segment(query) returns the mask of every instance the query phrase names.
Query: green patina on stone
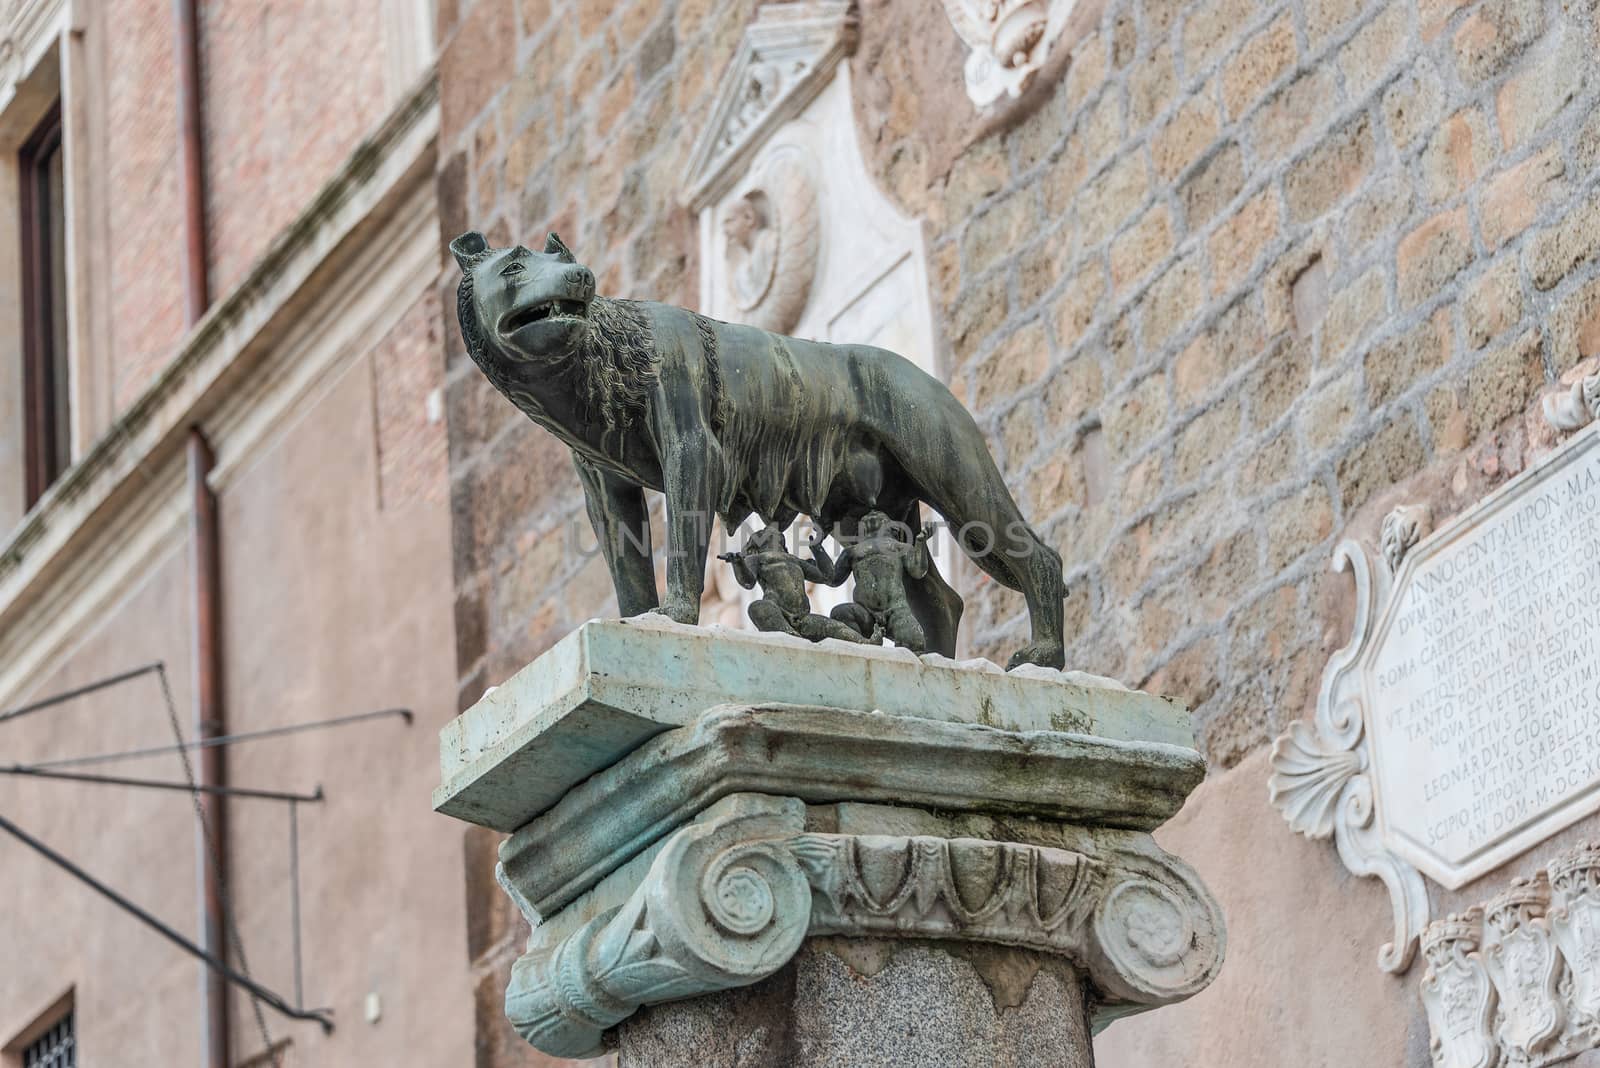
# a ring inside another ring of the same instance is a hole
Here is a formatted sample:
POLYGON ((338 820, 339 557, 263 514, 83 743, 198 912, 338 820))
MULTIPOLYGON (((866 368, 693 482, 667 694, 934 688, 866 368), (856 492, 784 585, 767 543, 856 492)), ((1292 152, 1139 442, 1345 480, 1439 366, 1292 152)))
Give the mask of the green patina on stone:
POLYGON ((1116 742, 1146 742, 1193 749, 1190 715, 1181 705, 1098 676, 1030 667, 1004 673, 987 661, 958 663, 932 653, 919 657, 904 649, 828 641, 817 644, 787 635, 690 627, 649 615, 623 621, 590 621, 483 698, 440 732, 442 783, 433 797, 437 811, 505 831, 515 830, 578 784, 665 730, 691 723, 708 709, 724 704, 790 704, 870 712, 1025 732, 1054 731, 1069 723, 1073 732, 1116 742))

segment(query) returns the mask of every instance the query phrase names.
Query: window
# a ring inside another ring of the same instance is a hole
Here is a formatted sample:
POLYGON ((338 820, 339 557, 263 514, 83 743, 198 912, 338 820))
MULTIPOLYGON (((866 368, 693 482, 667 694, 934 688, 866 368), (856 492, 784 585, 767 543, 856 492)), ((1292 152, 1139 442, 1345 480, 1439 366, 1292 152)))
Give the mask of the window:
POLYGON ((20 1062, 21 1068, 76 1068, 77 1063, 73 1012, 69 1011, 54 1024, 22 1049, 20 1062))
POLYGON ((67 335, 65 197, 60 104, 54 105, 20 149, 18 163, 22 281, 25 505, 30 508, 63 471, 70 461, 70 426, 67 335))

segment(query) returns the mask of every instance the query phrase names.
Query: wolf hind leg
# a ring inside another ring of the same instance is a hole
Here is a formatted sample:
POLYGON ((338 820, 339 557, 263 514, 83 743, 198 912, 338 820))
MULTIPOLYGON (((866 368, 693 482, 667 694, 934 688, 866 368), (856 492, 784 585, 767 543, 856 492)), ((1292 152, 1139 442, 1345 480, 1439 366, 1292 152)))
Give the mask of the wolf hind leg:
POLYGON ((957 515, 946 513, 964 553, 981 569, 1005 587, 1024 593, 1030 620, 1032 640, 1009 659, 1008 670, 1027 663, 1059 669, 1064 666, 1064 609, 1065 589, 1062 558, 1027 524, 1002 483, 980 498, 977 506, 957 515))
POLYGON ((1026 663, 1057 669, 1064 668, 1064 611, 1065 589, 1061 556, 1029 529, 1034 547, 1023 565, 1027 578, 1023 591, 1027 601, 1032 632, 1031 641, 1013 654, 1007 666, 1009 670, 1026 663))

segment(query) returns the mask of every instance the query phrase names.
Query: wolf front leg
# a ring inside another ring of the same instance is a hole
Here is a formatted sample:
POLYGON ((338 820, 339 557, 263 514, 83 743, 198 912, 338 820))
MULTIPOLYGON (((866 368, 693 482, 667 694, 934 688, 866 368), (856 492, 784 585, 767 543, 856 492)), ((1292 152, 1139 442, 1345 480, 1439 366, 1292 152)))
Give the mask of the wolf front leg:
POLYGON ((693 625, 698 623, 708 549, 713 532, 721 466, 716 444, 704 430, 696 427, 673 434, 664 453, 662 471, 666 501, 668 554, 666 599, 662 610, 676 622, 693 625))
POLYGON ((599 469, 584 460, 573 457, 585 496, 588 515, 612 576, 620 613, 624 618, 657 609, 659 603, 651 547, 651 531, 643 491, 640 487, 599 469))

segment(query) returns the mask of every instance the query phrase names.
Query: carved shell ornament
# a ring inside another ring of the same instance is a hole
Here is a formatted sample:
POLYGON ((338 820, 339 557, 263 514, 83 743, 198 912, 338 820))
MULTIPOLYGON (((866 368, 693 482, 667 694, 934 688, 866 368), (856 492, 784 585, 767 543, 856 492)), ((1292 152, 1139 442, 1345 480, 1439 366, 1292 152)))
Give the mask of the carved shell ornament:
POLYGON ((1356 590, 1356 615, 1351 641, 1328 661, 1313 720, 1294 723, 1273 745, 1269 797, 1293 830, 1314 839, 1334 838, 1344 866, 1355 875, 1379 878, 1390 892, 1394 937, 1378 951, 1379 967, 1394 974, 1409 968, 1430 910, 1420 872, 1385 848, 1377 824, 1358 665, 1379 605, 1385 602, 1394 577, 1388 561, 1401 559, 1427 524, 1421 512, 1385 524, 1393 549, 1382 552, 1376 562, 1361 543, 1347 540, 1336 547, 1332 570, 1352 572, 1356 590))
POLYGON ((720 223, 724 244, 725 288, 728 301, 745 323, 768 330, 789 334, 798 323, 808 303, 817 268, 820 240, 816 186, 798 148, 788 145, 772 154, 754 174, 746 190, 729 201, 722 209, 720 223))
POLYGON ((964 72, 969 98, 979 107, 986 107, 1004 95, 1018 96, 1028 87, 1035 72, 1043 65, 1052 43, 1059 35, 1073 6, 1072 0, 943 0, 945 10, 958 35, 970 49, 964 72))
POLYGON ((1382 524, 1380 538, 1380 547, 1391 572, 1397 572, 1406 555, 1431 529, 1431 514, 1425 505, 1398 507, 1385 517, 1382 524))
POLYGON ((1543 401, 1543 410, 1547 422, 1558 431, 1575 431, 1600 418, 1600 371, 1573 383, 1563 391, 1546 396, 1543 401))

